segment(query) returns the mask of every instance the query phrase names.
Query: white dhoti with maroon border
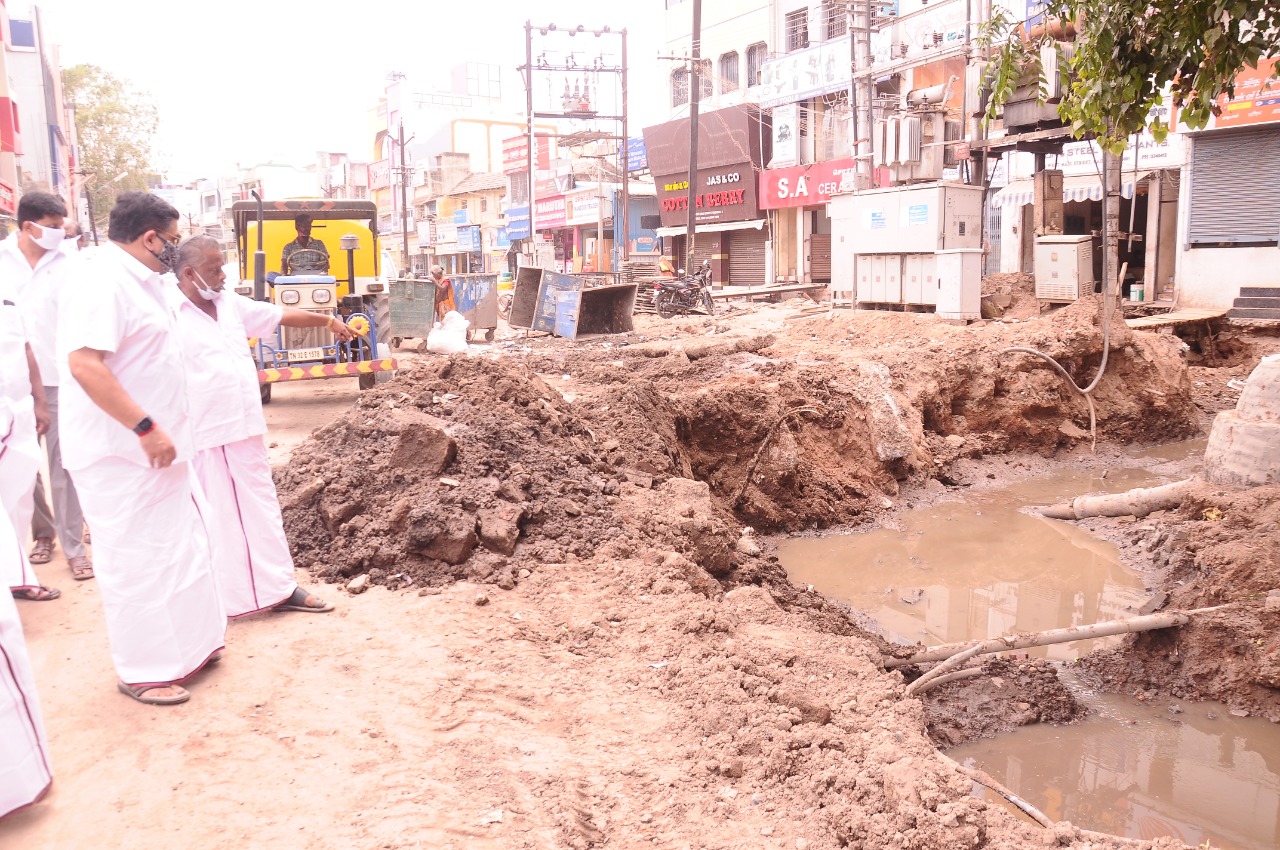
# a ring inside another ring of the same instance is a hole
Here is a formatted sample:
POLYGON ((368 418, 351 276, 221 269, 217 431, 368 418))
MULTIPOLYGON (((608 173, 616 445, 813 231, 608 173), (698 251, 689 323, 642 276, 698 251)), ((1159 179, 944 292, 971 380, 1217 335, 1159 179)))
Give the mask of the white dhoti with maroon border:
POLYGON ((121 458, 106 458, 71 472, 85 515, 94 535, 95 573, 106 619, 113 660, 120 680, 131 686, 163 685, 183 681, 200 669, 224 644, 226 618, 212 570, 206 521, 210 514, 189 463, 179 462, 165 469, 152 469, 121 458))
MULTIPOLYGON (((0 591, 0 818, 39 801, 48 790, 52 781, 49 751, 30 663, 16 606, 11 594, 0 591)), ((23 556, 23 550, 6 516, 0 516, 0 564, 6 569, 16 569, 12 563, 23 556)))
POLYGON ((18 557, 0 559, 0 583, 13 589, 38 588, 39 582, 29 563, 25 550, 18 535, 30 528, 34 509, 34 486, 40 463, 41 451, 36 430, 33 399, 29 398, 9 403, 0 400, 0 465, 0 507, 5 513, 12 528, 17 530, 14 535, 19 541, 18 557))
POLYGON ((265 610, 287 599, 298 586, 294 576, 294 565, 283 527, 282 516, 266 450, 261 436, 253 436, 225 445, 197 451, 192 464, 206 499, 215 508, 206 518, 210 533, 214 568, 220 594, 228 616, 234 618, 265 610))

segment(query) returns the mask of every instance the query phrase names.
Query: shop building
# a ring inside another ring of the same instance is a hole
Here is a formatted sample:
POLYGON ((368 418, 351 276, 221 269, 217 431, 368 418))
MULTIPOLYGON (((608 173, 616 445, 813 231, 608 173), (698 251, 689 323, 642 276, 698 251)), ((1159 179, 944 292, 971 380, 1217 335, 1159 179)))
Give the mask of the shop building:
MULTIPOLYGON (((759 201, 759 175, 770 151, 771 137, 767 121, 754 106, 738 106, 701 114, 699 122, 699 152, 694 191, 693 213, 695 225, 694 266, 710 260, 715 285, 762 285, 769 277, 771 231, 759 201)), ((649 165, 654 177, 661 227, 655 232, 663 239, 666 252, 683 265, 688 254, 685 242, 689 211, 689 119, 685 118, 643 130, 649 165)))

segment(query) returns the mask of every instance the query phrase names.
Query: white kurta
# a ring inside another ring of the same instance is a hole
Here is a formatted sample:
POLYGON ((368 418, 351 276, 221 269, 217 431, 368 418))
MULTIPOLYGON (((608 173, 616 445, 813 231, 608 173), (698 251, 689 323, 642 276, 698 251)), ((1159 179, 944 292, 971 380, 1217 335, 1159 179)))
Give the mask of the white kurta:
POLYGON ((228 617, 239 617, 269 608, 287 599, 297 586, 279 504, 262 435, 266 432, 255 366, 246 338, 273 335, 282 318, 282 307, 226 292, 216 303, 216 321, 175 287, 169 293, 183 350, 197 453, 192 463, 211 508, 209 520, 215 574, 228 617))
POLYGON ((178 459, 167 469, 151 469, 137 437, 96 406, 68 373, 62 376, 59 411, 65 466, 71 473, 94 538, 95 572, 107 621, 113 659, 121 681, 131 685, 158 685, 182 681, 200 668, 224 644, 225 616, 212 571, 204 508, 189 462, 193 454, 181 350, 161 278, 115 245, 107 245, 82 258, 65 280, 58 303, 58 350, 63 364, 68 352, 86 348, 107 352, 104 361, 124 389, 175 443, 178 459))
MULTIPOLYGON (((29 529, 34 508, 33 493, 41 453, 36 430, 32 392, 26 348, 27 342, 20 310, 16 302, 16 289, 11 278, 0 278, 0 410, 4 411, 0 418, 0 505, 13 529, 29 529)), ((19 559, 0 562, 0 584, 13 588, 38 587, 24 551, 19 559)))
MULTIPOLYGON (((0 592, 0 818, 37 801, 48 791, 52 781, 49 751, 22 628, 13 598, 9 593, 0 592)), ((0 513, 0 567, 11 569, 12 563, 23 556, 23 550, 6 516, 0 513)))

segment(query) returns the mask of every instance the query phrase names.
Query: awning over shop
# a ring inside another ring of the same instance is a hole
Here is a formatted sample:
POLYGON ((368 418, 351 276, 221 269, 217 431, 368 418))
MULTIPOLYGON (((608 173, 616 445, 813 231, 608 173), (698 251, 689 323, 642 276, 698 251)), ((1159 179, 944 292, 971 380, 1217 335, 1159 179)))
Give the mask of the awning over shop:
MULTIPOLYGON (((1074 175, 1065 177, 1063 183, 1063 198, 1065 202, 1103 201, 1103 191, 1100 179, 1097 175, 1074 175)), ((992 202, 998 206, 1022 206, 1032 203, 1034 194, 1032 179, 1018 179, 999 190, 992 202)), ((1128 199, 1134 196, 1135 186, 1151 175, 1152 171, 1138 171, 1137 173, 1127 172, 1122 175, 1121 196, 1128 199)))
MULTIPOLYGON (((760 230, 765 226, 765 219, 742 221, 702 224, 696 225, 696 232, 701 233, 709 233, 751 229, 760 230)), ((680 236, 686 234, 688 227, 683 226, 663 227, 657 228, 655 232, 660 237, 680 236)))

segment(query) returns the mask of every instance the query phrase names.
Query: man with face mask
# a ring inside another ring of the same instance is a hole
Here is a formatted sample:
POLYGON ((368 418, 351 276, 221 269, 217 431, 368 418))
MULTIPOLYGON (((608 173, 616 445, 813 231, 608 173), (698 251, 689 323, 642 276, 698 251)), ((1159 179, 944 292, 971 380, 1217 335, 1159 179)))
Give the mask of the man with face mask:
POLYGON ((179 284, 168 292, 183 350, 196 452, 192 464, 212 511, 206 519, 210 527, 214 568, 219 590, 228 616, 234 618, 266 610, 324 612, 334 607, 298 586, 263 437, 266 430, 255 364, 246 339, 273 335, 278 327, 327 327, 338 340, 352 340, 353 332, 335 316, 250 299, 226 289, 219 242, 208 236, 194 236, 180 245, 175 271, 179 284))
MULTIPOLYGON (((48 193, 32 192, 23 195, 18 206, 19 231, 0 243, 0 403, 7 403, 13 412, 11 433, 0 434, 5 444, 0 450, 0 510, 7 512, 11 523, 24 537, 32 522, 36 474, 40 464, 39 436, 48 433, 51 420, 46 386, 52 389, 56 400, 57 376, 53 351, 53 298, 66 265, 66 257, 59 251, 65 207, 60 199, 48 193)), ((0 571, 0 581, 8 585, 16 598, 34 601, 56 600, 61 591, 40 585, 25 554, 20 558, 7 561, 0 571)), ((50 433, 51 455, 57 450, 57 431, 50 433)))
POLYGON ((213 576, 206 518, 210 515, 190 465, 194 452, 182 348, 161 275, 175 267, 179 238, 177 209, 152 194, 134 191, 121 194, 110 214, 107 244, 77 260, 63 285, 58 304, 58 349, 65 358, 60 415, 63 434, 63 463, 74 479, 87 520, 93 529, 97 576, 120 691, 142 702, 164 705, 187 701, 189 694, 181 684, 222 652, 226 619, 213 576))

